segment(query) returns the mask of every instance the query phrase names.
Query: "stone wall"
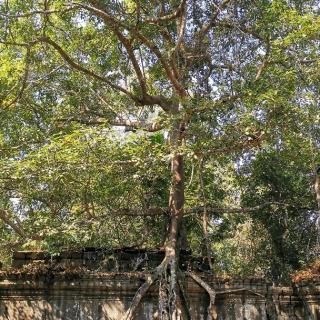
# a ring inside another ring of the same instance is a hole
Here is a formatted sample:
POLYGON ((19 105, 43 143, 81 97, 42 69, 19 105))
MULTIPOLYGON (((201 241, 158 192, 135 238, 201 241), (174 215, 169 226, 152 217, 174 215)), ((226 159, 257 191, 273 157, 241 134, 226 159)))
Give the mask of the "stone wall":
MULTIPOLYGON (((20 269, 0 272, 0 320, 22 320, 75 320, 79 319, 92 320, 106 319, 119 320, 128 307, 136 291, 143 282, 147 271, 140 270, 128 273, 121 271, 91 270, 87 268, 79 268, 80 261, 75 262, 71 259, 62 259, 59 263, 77 264, 75 268, 68 271, 55 263, 55 269, 42 269, 32 272, 33 269, 24 269, 22 261, 29 259, 20 257, 20 261, 16 256, 15 265, 20 265, 20 269)), ((249 320, 262 319, 320 319, 320 282, 308 283, 303 283, 298 287, 274 287, 260 279, 221 279, 207 273, 198 271, 198 275, 202 276, 217 292, 216 305, 218 313, 218 319, 245 319, 249 320)), ((187 278, 182 283, 187 297, 191 318, 197 320, 206 319, 206 309, 208 305, 208 297, 205 291, 191 279, 187 278)), ((135 319, 143 320, 157 319, 157 290, 154 286, 145 298, 135 319)), ((40 265, 43 261, 37 256, 33 259, 40 265)))

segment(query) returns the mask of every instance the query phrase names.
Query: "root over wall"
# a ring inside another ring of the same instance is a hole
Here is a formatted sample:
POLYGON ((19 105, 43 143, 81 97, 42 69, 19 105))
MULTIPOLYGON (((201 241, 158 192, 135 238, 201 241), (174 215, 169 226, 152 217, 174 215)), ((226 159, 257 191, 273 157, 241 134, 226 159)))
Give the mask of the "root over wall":
MULTIPOLYGON (((0 320, 6 319, 11 320, 25 319, 42 320, 96 320, 109 319, 115 320, 122 319, 130 307, 139 287, 144 284, 150 275, 147 270, 139 270, 127 272, 120 270, 108 271, 97 268, 93 271, 79 266, 80 259, 73 268, 67 269, 65 263, 72 266, 72 259, 62 259, 60 263, 53 268, 41 267, 39 272, 35 267, 26 268, 21 266, 14 271, 0 271, 0 320)), ((320 319, 320 281, 308 281, 297 286, 283 287, 275 287, 261 279, 224 279, 215 277, 206 272, 198 270, 188 270, 179 282, 181 288, 183 303, 188 309, 182 319, 208 320, 209 316, 208 310, 212 310, 211 318, 232 320, 279 319, 308 319, 313 320, 320 319)), ((159 319, 159 295, 158 284, 154 283, 149 289, 142 299, 134 315, 134 319, 144 320, 159 319)))

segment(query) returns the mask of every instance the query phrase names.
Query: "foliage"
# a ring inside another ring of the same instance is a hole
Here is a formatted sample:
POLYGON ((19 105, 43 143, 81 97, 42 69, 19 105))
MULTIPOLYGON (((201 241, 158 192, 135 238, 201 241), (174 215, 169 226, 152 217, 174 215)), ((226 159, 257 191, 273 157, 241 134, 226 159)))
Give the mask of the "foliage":
POLYGON ((292 280, 296 283, 298 283, 304 281, 313 280, 319 278, 320 272, 320 262, 319 260, 315 260, 314 262, 305 268, 301 270, 297 271, 292 274, 292 280))
POLYGON ((314 167, 320 162, 318 151, 320 145, 319 70, 319 1, 305 1, 176 1, 32 1, 10 0, 0 2, 0 206, 0 235, 3 257, 13 249, 44 249, 52 252, 88 246, 105 247, 160 247, 164 245, 173 214, 170 201, 175 191, 177 174, 172 171, 172 164, 179 155, 184 161, 184 180, 182 229, 194 254, 212 254, 215 272, 246 275, 254 273, 278 281, 287 281, 289 273, 315 258, 319 253, 319 238, 315 223, 318 213, 312 189, 314 167), (156 208, 160 208, 157 214, 147 214, 156 208), (239 210, 242 208, 258 208, 254 210, 239 210))

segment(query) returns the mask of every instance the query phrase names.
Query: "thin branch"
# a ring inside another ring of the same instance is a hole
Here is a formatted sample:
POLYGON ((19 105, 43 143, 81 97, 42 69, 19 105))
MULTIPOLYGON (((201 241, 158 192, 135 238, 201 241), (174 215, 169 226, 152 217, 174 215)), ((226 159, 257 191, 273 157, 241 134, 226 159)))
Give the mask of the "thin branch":
POLYGON ((121 119, 109 120, 104 118, 98 117, 97 117, 93 119, 87 119, 72 117, 68 117, 70 118, 60 118, 56 121, 61 122, 72 122, 72 121, 88 125, 103 125, 107 124, 112 126, 116 126, 125 127, 125 131, 130 131, 141 130, 149 132, 154 132, 162 130, 164 127, 160 124, 156 122, 152 123, 145 123, 141 121, 133 120, 125 120, 121 119))
POLYGON ((180 16, 181 13, 186 3, 186 0, 182 0, 177 8, 173 13, 166 15, 165 15, 158 17, 146 17, 143 22, 147 22, 151 24, 159 24, 173 20, 180 16))
POLYGON ((203 151, 196 151, 195 150, 194 155, 199 158, 210 155, 217 154, 227 154, 238 151, 243 151, 252 149, 256 147, 261 147, 261 145, 263 138, 264 134, 262 133, 258 136, 248 136, 246 140, 239 143, 235 145, 227 147, 212 149, 207 150, 203 151))
POLYGON ((13 250, 14 249, 20 246, 25 242, 23 241, 19 240, 21 241, 9 242, 8 242, 0 244, 0 250, 7 249, 13 250))
POLYGON ((204 37, 209 31, 216 23, 216 20, 221 11, 227 7, 227 5, 233 0, 224 0, 216 10, 215 10, 210 18, 210 21, 206 24, 203 25, 200 31, 198 31, 199 39, 201 42, 204 37))
POLYGON ((187 114, 190 116, 197 114, 203 113, 207 111, 213 111, 213 110, 226 105, 234 103, 242 97, 243 97, 243 95, 239 95, 235 94, 236 95, 230 95, 222 96, 218 99, 214 101, 209 105, 209 104, 195 108, 189 109, 187 110, 187 114))
POLYGON ((115 84, 109 79, 97 74, 91 70, 86 68, 74 61, 62 47, 52 39, 48 37, 41 37, 28 43, 22 43, 11 41, 6 41, 0 40, 0 44, 20 46, 28 48, 39 43, 46 43, 53 47, 67 63, 70 67, 105 83, 109 86, 115 90, 122 92, 128 96, 133 100, 138 103, 142 102, 140 99, 124 88, 120 86, 115 84))
POLYGON ((176 52, 179 48, 183 41, 186 25, 186 21, 187 17, 186 16, 187 14, 186 9, 186 5, 183 5, 181 12, 179 24, 178 39, 176 43, 176 45, 173 49, 174 52, 176 52))
POLYGON ((19 42, 3 40, 0 39, 0 44, 12 46, 26 47, 27 48, 32 46, 33 45, 37 44, 39 41, 37 40, 31 41, 27 43, 25 42, 19 42))
POLYGON ((146 282, 140 286, 140 287, 137 291, 131 303, 130 307, 125 314, 122 319, 123 320, 130 320, 134 319, 135 314, 140 302, 149 289, 156 279, 156 276, 151 276, 153 275, 149 276, 148 275, 146 282))
POLYGON ((71 6, 64 9, 56 10, 37 10, 23 14, 11 15, 5 14, 0 12, 0 16, 2 16, 6 18, 11 18, 15 19, 22 18, 26 18, 30 17, 34 15, 41 14, 45 15, 57 13, 65 13, 71 11, 76 8, 78 8, 75 6, 71 6))
POLYGON ((117 215, 120 216, 136 217, 143 216, 158 216, 166 214, 169 212, 169 208, 165 208, 157 207, 156 208, 140 209, 135 209, 123 208, 115 210, 113 210, 109 213, 104 215, 97 216, 96 218, 100 219, 100 218, 117 215))
POLYGON ((136 58, 134 53, 133 48, 129 40, 119 31, 117 27, 114 27, 113 30, 115 34, 124 46, 128 54, 130 60, 133 66, 139 82, 141 88, 142 94, 143 97, 147 94, 147 90, 146 81, 144 76, 141 70, 138 62, 136 58))
POLYGON ((262 209, 268 206, 273 205, 288 206, 288 204, 277 202, 266 202, 262 204, 254 207, 238 207, 231 208, 233 207, 217 208, 208 206, 204 207, 196 207, 188 209, 185 209, 185 213, 188 214, 202 214, 206 209, 207 213, 211 213, 209 214, 218 213, 245 213, 257 211, 262 209))
POLYGON ((179 279, 178 278, 178 283, 181 293, 183 301, 183 303, 185 307, 185 309, 187 320, 192 320, 191 314, 190 312, 190 308, 186 293, 184 288, 183 285, 182 281, 179 279))
POLYGON ((266 44, 266 52, 263 60, 260 66, 257 71, 255 78, 255 81, 259 80, 260 76, 261 78, 262 73, 267 66, 268 62, 268 59, 270 55, 270 50, 271 46, 270 43, 270 39, 269 39, 266 44))
POLYGON ((265 40, 266 39, 262 36, 255 30, 253 28, 247 27, 243 25, 234 24, 232 21, 228 20, 223 20, 216 22, 216 26, 217 25, 231 29, 237 29, 242 32, 246 34, 248 34, 259 40, 264 42, 265 40))
POLYGON ((141 130, 150 132, 154 132, 162 130, 164 127, 158 123, 155 122, 153 123, 146 124, 140 121, 120 120, 114 120, 110 122, 109 123, 113 126, 124 126, 126 129, 126 131, 137 130, 141 130))
POLYGON ((38 83, 44 80, 46 80, 56 72, 60 70, 64 65, 63 63, 62 65, 60 65, 52 70, 46 74, 38 78, 33 79, 28 81, 30 83, 28 84, 38 83))
MULTIPOLYGON (((173 73, 176 79, 180 80, 181 78, 178 66, 178 54, 177 54, 180 48, 183 48, 185 31, 186 25, 187 15, 187 11, 186 4, 184 4, 181 9, 181 13, 179 17, 179 21, 177 22, 176 23, 178 31, 177 40, 175 45, 171 44, 173 45, 173 47, 170 51, 171 62, 173 73)), ((169 36, 169 40, 171 43, 171 40, 169 36)))
POLYGON ((211 246, 209 242, 207 241, 209 240, 208 233, 208 219, 209 221, 205 192, 205 188, 203 179, 204 159, 205 158, 201 158, 200 160, 199 158, 199 173, 200 193, 200 197, 202 201, 203 205, 202 220, 202 226, 204 239, 202 241, 202 245, 205 249, 205 251, 203 255, 204 257, 207 261, 210 267, 211 270, 212 268, 211 255, 211 246))
POLYGON ((6 105, 2 107, 7 108, 8 108, 19 101, 21 98, 27 86, 28 77, 29 77, 30 58, 30 46, 28 46, 25 60, 25 68, 24 73, 22 79, 22 83, 19 91, 16 97, 10 102, 6 105))

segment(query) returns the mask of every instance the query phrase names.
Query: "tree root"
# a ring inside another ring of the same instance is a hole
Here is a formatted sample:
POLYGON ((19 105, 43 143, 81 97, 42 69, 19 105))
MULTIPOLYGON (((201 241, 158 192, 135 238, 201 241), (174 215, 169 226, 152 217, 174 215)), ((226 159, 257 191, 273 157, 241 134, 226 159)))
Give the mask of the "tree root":
POLYGON ((216 320, 217 318, 217 313, 215 305, 215 301, 216 293, 209 285, 198 276, 195 274, 191 272, 186 272, 186 275, 190 277, 203 288, 205 289, 209 296, 210 300, 210 301, 209 305, 207 309, 207 320, 216 320))
POLYGON ((244 288, 234 289, 216 292, 214 289, 199 276, 192 272, 182 272, 176 269, 174 258, 165 257, 161 264, 157 267, 153 273, 146 278, 146 282, 140 286, 133 299, 131 305, 122 318, 122 320, 133 320, 136 312, 140 304, 142 299, 146 294, 152 285, 158 280, 159 284, 159 320, 178 320, 182 319, 182 310, 188 320, 192 319, 186 293, 181 280, 185 275, 190 277, 208 293, 210 301, 207 310, 207 320, 216 320, 218 316, 215 304, 215 300, 217 295, 234 293, 244 291, 249 292, 260 297, 265 298, 265 296, 249 289, 244 288))
POLYGON ((237 292, 246 291, 263 298, 265 298, 265 296, 252 290, 245 288, 240 288, 238 289, 234 289, 222 291, 220 291, 216 293, 217 295, 220 294, 228 294, 237 292))
POLYGON ((179 288, 180 288, 181 295, 184 305, 184 309, 186 316, 187 320, 192 320, 191 314, 190 312, 190 308, 186 293, 184 289, 183 285, 180 279, 178 279, 179 288))
POLYGON ((147 292, 151 286, 155 281, 158 278, 152 275, 150 276, 149 276, 144 284, 140 286, 133 299, 130 307, 125 314, 122 319, 123 320, 132 320, 137 309, 142 299, 147 292))
MULTIPOLYGON (((165 270, 167 269, 169 262, 167 257, 165 257, 161 263, 155 270, 152 274, 148 276, 145 283, 140 286, 135 295, 128 310, 127 310, 125 314, 122 318, 122 320, 130 320, 134 319, 134 316, 139 306, 142 299, 146 294, 154 282, 159 279, 162 274, 165 274, 165 270)), ((159 296, 160 300, 161 302, 161 296, 159 296)))

